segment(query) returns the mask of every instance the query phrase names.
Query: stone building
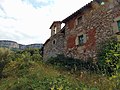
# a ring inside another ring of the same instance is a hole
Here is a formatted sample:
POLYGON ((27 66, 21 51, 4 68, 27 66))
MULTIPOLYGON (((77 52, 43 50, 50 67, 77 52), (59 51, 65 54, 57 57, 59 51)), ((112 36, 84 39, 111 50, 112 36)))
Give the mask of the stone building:
POLYGON ((64 45, 65 35, 64 31, 65 31, 63 27, 61 30, 61 23, 63 22, 59 21, 54 21, 50 27, 51 31, 51 37, 44 43, 43 48, 43 56, 44 60, 46 60, 51 57, 54 57, 58 54, 63 54, 64 52, 64 45))
POLYGON ((89 3, 75 12, 74 13, 63 20, 61 21, 54 21, 50 27, 51 31, 51 37, 44 43, 43 48, 43 59, 46 60, 51 57, 53 57, 57 55, 58 54, 63 54, 66 56, 84 60, 88 60, 90 58, 96 59, 97 57, 97 52, 98 52, 100 48, 99 47, 101 44, 102 43, 111 38, 111 36, 117 36, 117 38, 120 34, 120 0, 94 0, 89 3), (63 23, 66 25, 62 28, 61 29, 61 24, 63 23))

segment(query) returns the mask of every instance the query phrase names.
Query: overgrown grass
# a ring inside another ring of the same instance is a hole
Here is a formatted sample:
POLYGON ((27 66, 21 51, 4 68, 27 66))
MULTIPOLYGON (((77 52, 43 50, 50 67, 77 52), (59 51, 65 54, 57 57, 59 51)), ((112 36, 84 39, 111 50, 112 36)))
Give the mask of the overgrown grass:
POLYGON ((54 66, 58 69, 66 70, 66 71, 71 73, 72 74, 79 80, 83 83, 89 86, 95 87, 100 89, 101 90, 120 90, 120 42, 117 42, 111 39, 111 40, 102 44, 101 49, 98 53, 98 61, 97 59, 95 63, 92 59, 86 61, 74 59, 75 58, 66 57, 63 55, 58 55, 57 57, 53 57, 49 59, 46 63, 50 64, 54 66))
MULTIPOLYGON (((41 54, 40 56, 39 50, 29 50, 13 52, 12 52, 8 50, 5 52, 6 57, 2 58, 2 62, 1 61, 0 63, 1 65, 4 64, 0 72, 2 76, 0 79, 0 90, 120 90, 120 74, 118 71, 116 75, 112 75, 111 77, 104 73, 95 73, 95 67, 92 62, 80 62, 76 60, 75 61, 71 58, 62 58, 64 57, 56 58, 51 58, 53 59, 46 63, 42 62, 41 54), (53 64, 54 65, 50 65, 50 62, 53 64), (5 63, 2 63, 4 62, 5 60, 5 63)), ((0 58, 4 56, 3 51, 0 51, 1 52, 3 56, 0 56, 0 58)), ((0 49, 0 50, 4 50, 5 51, 4 49, 0 49)))
POLYGON ((27 50, 23 51, 11 52, 8 48, 5 52, 5 49, 0 49, 1 50, 1 54, 2 56, 0 58, 2 58, 2 62, 1 61, 0 63, 1 65, 3 64, 1 72, 2 76, 0 79, 0 90, 85 90, 85 89, 89 90, 93 90, 93 89, 97 90, 99 89, 89 86, 88 86, 82 83, 78 80, 72 75, 65 71, 59 72, 61 71, 56 70, 53 66, 45 64, 46 63, 42 62, 40 52, 39 54, 39 50, 27 50), (6 57, 2 57, 5 55, 6 55, 6 57), (1 63, 4 62, 6 62, 7 63, 1 63), (9 52, 11 53, 6 53, 9 52))
POLYGON ((96 88, 94 88, 86 85, 82 83, 78 80, 73 77, 71 76, 73 75, 63 74, 53 68, 52 66, 46 65, 44 63, 40 62, 30 61, 26 63, 27 62, 21 61, 12 61, 8 64, 7 64, 3 72, 3 73, 6 77, 7 78, 2 78, 0 82, 0 90, 84 90, 82 89, 93 90, 91 89, 99 90, 96 88))
POLYGON ((90 87, 93 87, 99 90, 119 90, 120 88, 119 86, 120 82, 120 76, 117 75, 116 77, 111 76, 110 78, 109 74, 107 77, 107 75, 103 73, 102 75, 101 71, 99 74, 99 71, 94 71, 97 69, 93 69, 96 68, 96 67, 93 68, 92 65, 93 65, 91 61, 91 64, 83 61, 82 63, 82 61, 78 61, 71 58, 67 58, 66 60, 66 56, 64 59, 64 56, 58 55, 58 57, 53 58, 49 59, 51 60, 45 63, 51 63, 55 68, 61 72, 61 73, 66 74, 66 72, 70 74, 70 77, 72 77, 78 81, 85 84, 86 85, 90 87), (79 68, 80 64, 85 64, 83 65, 80 67, 79 68), (69 64, 71 60, 72 64, 69 64), (90 66, 91 67, 86 67, 86 66, 90 66), (75 65, 73 64, 77 64, 77 65, 75 65), (78 67, 77 66, 78 64, 78 67), (92 69, 89 69, 90 68, 92 69))

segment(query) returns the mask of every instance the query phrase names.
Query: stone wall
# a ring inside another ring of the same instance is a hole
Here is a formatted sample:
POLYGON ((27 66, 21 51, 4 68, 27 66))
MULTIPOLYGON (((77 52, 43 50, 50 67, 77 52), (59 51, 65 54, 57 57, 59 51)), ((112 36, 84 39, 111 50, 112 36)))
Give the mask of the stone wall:
POLYGON ((64 52, 64 33, 58 32, 58 33, 52 36, 48 39, 44 45, 43 52, 43 59, 46 60, 50 58, 50 57, 54 57, 58 54, 63 54, 64 52))
POLYGON ((116 17, 118 20, 118 16, 120 19, 120 5, 115 1, 117 0, 107 0, 104 5, 101 5, 93 1, 86 6, 72 14, 72 15, 62 21, 64 24, 65 22, 65 34, 64 34, 60 32, 52 36, 51 37, 44 45, 44 51, 43 58, 46 60, 51 57, 53 57, 57 55, 58 54, 63 54, 66 56, 75 58, 83 60, 88 60, 92 58, 92 59, 96 60, 97 58, 98 51, 100 50, 101 46, 102 42, 103 43, 115 35, 116 31, 114 29, 114 24, 116 17), (81 35, 83 35, 85 39, 83 44, 81 45, 78 44, 78 37, 81 35), (81 23, 80 21, 78 25, 78 21, 77 21, 79 17, 83 17, 81 19, 81 23), (53 41, 55 41, 55 44, 53 44, 53 41))
POLYGON ((105 5, 100 6, 95 9, 90 9, 92 10, 84 12, 84 14, 82 14, 82 18, 81 23, 80 25, 76 25, 76 22, 77 18, 81 16, 81 14, 73 18, 66 23, 65 32, 66 36, 65 37, 65 55, 71 57, 80 59, 84 60, 88 60, 90 58, 97 59, 96 55, 97 55, 98 50, 100 50, 100 47, 99 47, 101 43, 106 41, 107 40, 112 36, 115 35, 112 24, 114 23, 114 19, 119 16, 120 16, 120 7, 119 5, 115 6, 110 3, 106 3, 105 5), (75 41, 79 34, 85 34, 86 36, 86 42, 81 46, 75 44, 76 41, 75 41))

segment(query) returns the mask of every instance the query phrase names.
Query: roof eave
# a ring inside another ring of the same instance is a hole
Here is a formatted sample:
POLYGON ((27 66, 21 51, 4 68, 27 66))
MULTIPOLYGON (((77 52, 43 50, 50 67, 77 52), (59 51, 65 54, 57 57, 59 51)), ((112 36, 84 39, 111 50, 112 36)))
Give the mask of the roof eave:
POLYGON ((54 21, 50 27, 49 29, 51 29, 55 22, 56 23, 63 23, 60 21, 54 21))
POLYGON ((91 1, 91 2, 87 4, 72 14, 63 20, 61 21, 64 23, 65 23, 71 19, 84 11, 85 8, 86 10, 86 8, 91 6, 91 3, 94 1, 91 1))

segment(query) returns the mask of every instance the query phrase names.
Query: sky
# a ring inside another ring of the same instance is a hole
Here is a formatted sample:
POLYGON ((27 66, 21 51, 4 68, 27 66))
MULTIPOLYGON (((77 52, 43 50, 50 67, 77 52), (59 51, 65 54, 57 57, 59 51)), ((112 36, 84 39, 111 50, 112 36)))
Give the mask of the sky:
POLYGON ((21 44, 27 44, 40 43, 44 43, 50 36, 51 32, 49 28, 51 25, 53 21, 61 21, 72 14, 72 13, 76 11, 91 1, 92 0, 0 0, 0 40, 8 40, 15 41, 21 44))

